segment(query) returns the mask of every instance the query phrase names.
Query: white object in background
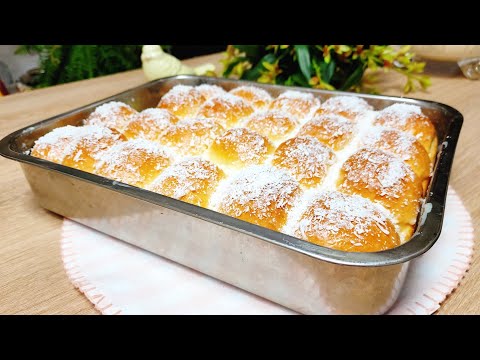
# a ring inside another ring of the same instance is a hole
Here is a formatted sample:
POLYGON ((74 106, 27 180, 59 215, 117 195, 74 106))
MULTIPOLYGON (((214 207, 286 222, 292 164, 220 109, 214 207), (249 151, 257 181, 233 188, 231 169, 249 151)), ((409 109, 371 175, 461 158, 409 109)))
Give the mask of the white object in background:
POLYGON ((214 64, 205 64, 195 68, 193 68, 183 65, 181 61, 175 57, 169 54, 164 52, 162 48, 158 45, 144 45, 142 51, 141 57, 143 70, 148 80, 153 80, 165 77, 184 74, 191 75, 202 75, 209 71, 214 71, 215 69, 214 64))
POLYGON ((19 45, 0 45, 0 60, 6 64, 10 70, 14 81, 16 81, 25 73, 30 70, 39 66, 39 58, 37 54, 15 54, 15 50, 17 49, 19 45))

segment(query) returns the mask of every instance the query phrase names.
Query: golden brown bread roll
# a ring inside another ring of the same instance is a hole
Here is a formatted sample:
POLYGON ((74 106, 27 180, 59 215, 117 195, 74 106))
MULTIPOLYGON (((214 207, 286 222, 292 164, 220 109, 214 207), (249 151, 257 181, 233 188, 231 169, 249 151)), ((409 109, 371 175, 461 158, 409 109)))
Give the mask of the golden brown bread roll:
POLYGON ((288 113, 298 118, 301 123, 309 119, 311 115, 320 105, 320 100, 309 93, 289 90, 279 96, 271 102, 270 107, 271 110, 276 110, 288 113))
POLYGON ((260 112, 257 112, 250 116, 246 122, 245 127, 266 137, 273 142, 279 142, 285 140, 295 131, 299 124, 295 117, 285 112, 277 111, 264 111, 260 112))
POLYGON ((254 108, 241 98, 228 93, 224 94, 226 95, 216 96, 211 98, 203 104, 198 113, 198 118, 210 118, 215 120, 221 124, 226 129, 233 127, 241 120, 245 118, 254 112, 254 108))
POLYGON ((92 172, 97 158, 100 152, 118 142, 127 140, 124 136, 115 130, 105 127, 93 125, 87 125, 80 127, 68 126, 57 128, 38 139, 32 148, 31 155, 37 157, 82 170, 88 172, 92 172))
POLYGON ((124 103, 120 102, 113 101, 104 104, 96 108, 84 121, 85 125, 94 125, 108 127, 117 131, 122 132, 128 124, 131 119, 133 115, 137 114, 137 111, 132 108, 128 105, 124 103))
POLYGON ((391 220, 386 212, 375 206, 372 202, 357 195, 349 195, 336 192, 322 192, 315 195, 309 200, 305 210, 301 214, 293 230, 293 235, 318 245, 329 247, 338 250, 354 252, 374 252, 389 249, 400 245, 400 239, 391 220))
POLYGON ((256 109, 261 109, 266 107, 270 105, 272 98, 269 93, 262 89, 258 87, 254 86, 240 86, 233 89, 229 92, 232 94, 242 98, 256 109))
POLYGON ((274 230, 279 230, 285 225, 288 212, 294 204, 296 198, 302 193, 299 184, 291 177, 283 171, 270 166, 262 165, 256 165, 244 169, 232 178, 230 178, 220 191, 219 198, 217 207, 219 212, 274 230))
POLYGON ((180 118, 194 117, 197 113, 200 107, 205 101, 205 97, 195 88, 191 86, 181 85, 176 85, 165 94, 161 99, 157 107, 168 110, 176 116, 180 118))
POLYGON ((158 141, 164 134, 170 125, 177 123, 179 119, 167 110, 158 108, 148 108, 135 115, 126 127, 123 133, 129 139, 142 138, 147 140, 158 141))
POLYGON ((317 115, 311 120, 306 123, 298 132, 297 136, 312 136, 329 147, 336 151, 342 150, 353 138, 357 130, 355 124, 345 118, 345 117, 333 114, 325 114, 321 115, 317 115))
POLYGON ((378 113, 374 122, 374 125, 381 125, 387 127, 391 127, 400 130, 408 132, 415 136, 425 149, 429 155, 431 161, 434 161, 437 151, 438 141, 435 128, 428 117, 423 114, 421 108, 415 105, 399 103, 389 106, 378 113))
POLYGON ((405 226, 401 231, 411 232, 416 221, 420 205, 420 201, 423 191, 421 182, 414 172, 400 159, 392 154, 373 148, 363 148, 355 153, 346 160, 341 169, 338 181, 338 189, 343 192, 350 194, 356 194, 379 203, 392 213, 393 218, 397 221, 400 227, 405 226))
POLYGON ((431 166, 430 160, 427 152, 417 139, 409 133, 393 129, 386 128, 378 126, 373 126, 363 140, 363 144, 368 147, 372 147, 393 153, 405 162, 416 174, 424 186, 424 192, 429 181, 431 166))
POLYGON ((145 187, 167 167, 171 164, 171 157, 160 145, 154 142, 142 139, 136 139, 118 143, 102 153, 100 158, 95 167, 95 173, 108 178, 135 186, 141 187, 145 187))
POLYGON ((273 153, 274 147, 267 138, 250 130, 243 128, 234 128, 227 131, 222 135, 216 138, 210 147, 209 154, 211 160, 218 164, 234 168, 240 168, 248 165, 259 164, 264 162, 269 154, 273 153))
POLYGON ((373 110, 373 107, 360 97, 354 96, 336 96, 328 99, 324 102, 316 112, 317 115, 326 114, 330 113, 340 115, 345 117, 350 120, 355 121, 357 117, 365 114, 369 111, 373 110))
POLYGON ((224 172, 214 164, 206 160, 199 158, 189 158, 173 165, 169 167, 156 179, 146 188, 150 190, 180 200, 203 207, 207 207, 211 196, 218 184, 225 176, 224 172))
POLYGON ((207 100, 213 97, 218 96, 222 96, 227 93, 222 87, 216 85, 206 84, 201 84, 203 85, 196 86, 195 89, 207 100))
POLYGON ((174 152, 180 155, 196 156, 204 153, 215 139, 217 137, 222 134, 225 130, 220 124, 212 119, 202 119, 193 118, 189 119, 183 119, 176 124, 169 127, 161 138, 160 143, 172 148, 174 152))
POLYGON ((288 140, 283 143, 276 149, 272 163, 275 166, 283 169, 296 179, 300 184, 308 188, 320 185, 325 177, 328 170, 335 160, 335 154, 326 146, 319 142, 315 137, 308 136, 296 137, 288 140))

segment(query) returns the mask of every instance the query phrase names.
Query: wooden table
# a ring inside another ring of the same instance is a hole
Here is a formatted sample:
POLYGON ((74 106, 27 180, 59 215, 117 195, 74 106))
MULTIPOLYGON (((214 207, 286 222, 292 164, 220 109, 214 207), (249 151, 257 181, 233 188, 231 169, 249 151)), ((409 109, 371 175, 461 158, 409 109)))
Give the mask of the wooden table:
MULTIPOLYGON (((70 284, 62 265, 59 242, 62 218, 39 207, 36 203, 18 164, 0 157, 0 313, 17 314, 98 314, 85 297, 70 284)), ((464 114, 465 120, 455 158, 451 180, 451 184, 460 195, 472 216, 476 232, 480 231, 480 160, 480 81, 471 81, 464 78, 455 66, 437 65, 428 68, 433 84, 427 92, 417 92, 409 96, 450 104, 464 114)), ((0 98, 0 138, 15 130, 40 120, 98 100, 146 82, 141 69, 95 79, 77 82, 0 98)), ((480 314, 480 251, 474 254, 472 267, 458 289, 446 301, 439 310, 439 314, 480 314)), ((396 75, 381 76, 382 82, 379 87, 384 94, 401 95, 402 79, 396 75)), ((219 54, 184 61, 190 66, 208 61, 218 64, 219 54)))

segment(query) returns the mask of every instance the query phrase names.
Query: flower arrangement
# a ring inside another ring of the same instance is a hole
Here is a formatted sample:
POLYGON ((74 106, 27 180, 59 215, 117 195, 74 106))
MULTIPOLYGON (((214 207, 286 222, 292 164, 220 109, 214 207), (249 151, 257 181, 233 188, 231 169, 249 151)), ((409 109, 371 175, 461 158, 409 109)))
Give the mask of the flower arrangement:
POLYGON ((405 93, 416 90, 420 86, 423 90, 430 85, 430 79, 422 74, 426 63, 413 61, 414 54, 410 50, 410 46, 402 46, 397 48, 390 45, 228 45, 224 61, 223 77, 233 77, 265 83, 308 87, 331 90, 375 92, 374 88, 370 87, 369 83, 375 71, 381 69, 385 71, 393 70, 405 76, 407 80, 403 89, 405 93))

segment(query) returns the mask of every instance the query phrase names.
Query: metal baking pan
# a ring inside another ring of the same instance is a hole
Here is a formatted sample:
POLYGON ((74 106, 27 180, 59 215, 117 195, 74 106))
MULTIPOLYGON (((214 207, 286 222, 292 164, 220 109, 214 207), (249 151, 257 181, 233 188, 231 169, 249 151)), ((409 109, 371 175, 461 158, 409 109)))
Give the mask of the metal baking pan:
MULTIPOLYGON (((32 147, 36 139, 57 127, 68 125, 79 125, 84 118, 98 106, 108 101, 123 101, 138 110, 156 106, 162 95, 175 85, 216 84, 228 90, 251 82, 192 76, 177 76, 154 81, 91 104, 37 123, 8 135, 0 143, 0 155, 19 161, 32 190, 42 207, 162 256, 275 302, 304 314, 377 314, 386 312, 395 301, 403 285, 410 261, 428 250, 438 239, 442 227, 449 176, 463 118, 458 111, 446 105, 434 102, 397 97, 357 94, 378 109, 400 102, 419 105, 435 125, 439 141, 438 155, 426 200, 422 208, 416 233, 410 241, 396 248, 376 253, 358 253, 344 252, 323 247, 197 206, 129 185, 27 155, 26 151, 32 147)), ((301 88, 295 88, 299 91, 312 93, 322 99, 345 93, 301 88)), ((275 96, 287 89, 286 87, 253 83, 275 96)))

